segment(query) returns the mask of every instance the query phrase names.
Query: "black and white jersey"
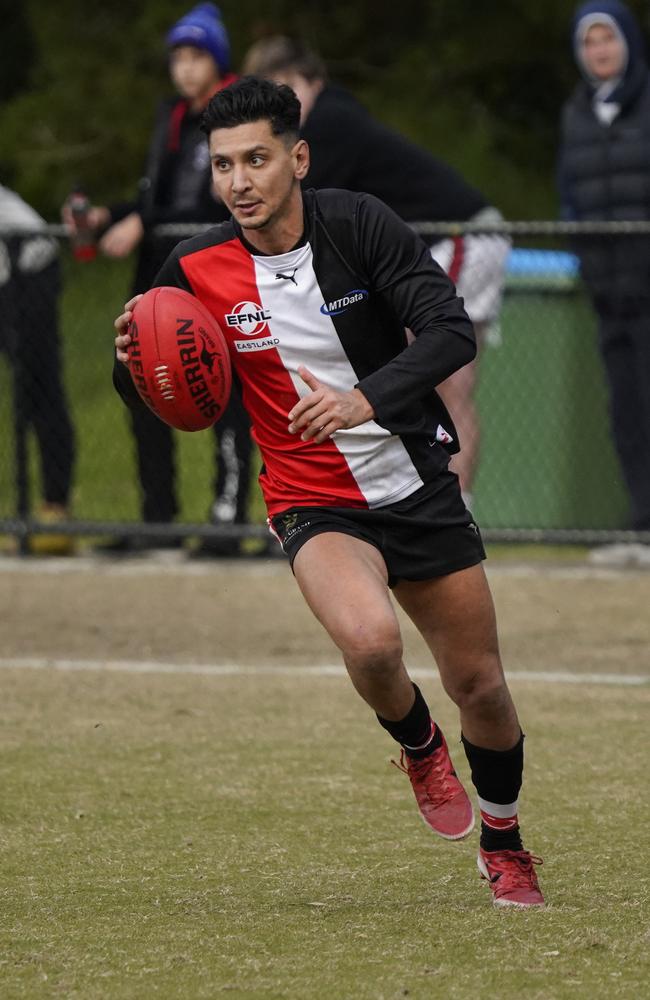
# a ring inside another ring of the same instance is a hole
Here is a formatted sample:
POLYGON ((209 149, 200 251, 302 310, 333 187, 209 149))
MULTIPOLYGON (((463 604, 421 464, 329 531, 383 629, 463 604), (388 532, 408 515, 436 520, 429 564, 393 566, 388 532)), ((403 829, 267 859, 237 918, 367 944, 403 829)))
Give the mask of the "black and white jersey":
MULTIPOLYGON (((294 506, 345 506, 378 508, 405 498, 437 475, 457 448, 453 424, 433 388, 475 356, 473 329, 450 280, 434 262, 423 242, 385 205, 371 196, 338 190, 304 193, 305 235, 299 246, 278 256, 266 256, 252 248, 233 219, 179 245, 160 271, 155 286, 174 285, 190 291, 208 308, 221 327, 264 462, 260 481, 270 516, 294 506), (299 365, 306 367, 322 382, 344 392, 358 387, 373 406, 375 417, 360 426, 338 432, 320 445, 288 432, 288 414, 299 399, 310 391, 298 374, 299 365), (407 346, 405 327, 415 334, 415 341, 407 346)), ((132 398, 124 365, 117 386, 132 398)))

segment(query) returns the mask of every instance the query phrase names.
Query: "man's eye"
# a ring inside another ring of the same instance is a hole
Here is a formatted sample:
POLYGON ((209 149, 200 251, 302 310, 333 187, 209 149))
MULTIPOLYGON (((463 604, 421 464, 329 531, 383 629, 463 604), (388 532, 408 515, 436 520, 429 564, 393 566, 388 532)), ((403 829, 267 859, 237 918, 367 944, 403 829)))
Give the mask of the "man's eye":
POLYGON ((224 160, 218 161, 215 161, 215 166, 217 170, 222 171, 226 170, 228 168, 228 164, 227 161, 222 161, 224 160))
POLYGON ((258 166, 264 163, 264 158, 260 155, 255 155, 251 157, 251 164, 254 166, 258 166))

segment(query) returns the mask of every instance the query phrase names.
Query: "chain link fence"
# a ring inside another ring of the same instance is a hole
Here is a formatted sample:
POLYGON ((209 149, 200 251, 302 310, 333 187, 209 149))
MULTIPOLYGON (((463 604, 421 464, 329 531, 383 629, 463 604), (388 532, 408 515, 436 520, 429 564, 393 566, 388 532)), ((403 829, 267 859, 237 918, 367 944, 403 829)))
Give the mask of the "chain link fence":
MULTIPOLYGON (((141 499, 128 414, 111 386, 113 319, 120 312, 130 286, 133 262, 100 258, 82 263, 72 257, 63 227, 52 226, 34 233, 0 232, 0 534, 16 539, 21 551, 29 552, 35 537, 112 536, 259 540, 267 537, 262 500, 253 475, 248 524, 214 523, 215 438, 211 431, 173 436, 180 515, 172 525, 140 520, 141 499)), ((650 541, 650 531, 629 532, 629 499, 611 436, 605 375, 597 341, 595 316, 578 274, 576 240, 650 237, 650 223, 603 223, 513 222, 478 226, 470 224, 422 224, 415 227, 428 242, 474 233, 507 235, 512 242, 500 315, 487 331, 480 356, 476 396, 481 436, 479 465, 473 488, 473 510, 488 541, 565 542, 581 544, 621 541, 650 541)), ((205 227, 165 227, 160 238, 184 237, 205 227)))

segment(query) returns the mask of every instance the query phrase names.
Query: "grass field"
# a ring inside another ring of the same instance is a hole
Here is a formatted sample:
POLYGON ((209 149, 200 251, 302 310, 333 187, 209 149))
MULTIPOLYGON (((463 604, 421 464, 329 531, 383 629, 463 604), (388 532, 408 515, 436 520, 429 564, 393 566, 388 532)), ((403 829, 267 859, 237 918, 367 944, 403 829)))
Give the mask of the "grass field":
MULTIPOLYGON (((527 737, 527 772, 521 811, 528 847, 545 858, 540 874, 549 905, 543 913, 495 912, 475 869, 476 835, 458 845, 436 840, 419 820, 408 783, 388 762, 394 748, 340 671, 326 669, 339 658, 300 600, 286 565, 274 562, 204 566, 147 562, 116 565, 77 559, 64 564, 0 559, 2 727, 0 994, 3 998, 287 998, 291 1000, 427 1000, 431 998, 641 998, 649 980, 647 834, 650 574, 587 571, 583 565, 504 565, 491 568, 505 659, 527 737)), ((460 773, 468 778, 454 710, 443 695, 419 638, 405 621, 406 654, 446 731, 460 773)))

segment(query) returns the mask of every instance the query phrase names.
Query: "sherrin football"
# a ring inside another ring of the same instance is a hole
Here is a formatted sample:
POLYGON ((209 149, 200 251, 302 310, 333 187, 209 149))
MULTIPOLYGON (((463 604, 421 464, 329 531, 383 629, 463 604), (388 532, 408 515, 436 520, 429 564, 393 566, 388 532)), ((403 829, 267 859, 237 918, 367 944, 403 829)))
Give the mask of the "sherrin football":
POLYGON ((149 290, 135 306, 128 330, 131 340, 128 350, 130 373, 140 397, 159 418, 174 428, 186 431, 198 431, 212 426, 223 414, 230 396, 232 381, 230 360, 226 343, 217 321, 196 297, 181 288, 164 286, 149 290))

